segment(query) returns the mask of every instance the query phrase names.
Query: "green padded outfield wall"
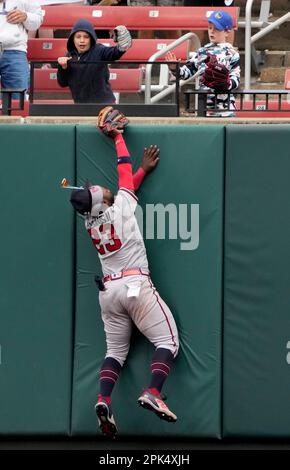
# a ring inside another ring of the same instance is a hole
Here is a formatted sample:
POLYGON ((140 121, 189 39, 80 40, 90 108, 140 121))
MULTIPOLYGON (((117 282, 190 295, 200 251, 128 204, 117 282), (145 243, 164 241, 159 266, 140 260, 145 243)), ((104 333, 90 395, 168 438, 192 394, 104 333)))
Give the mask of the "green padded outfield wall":
POLYGON ((75 126, 13 125, 0 125, 0 154, 1 230, 0 337, 1 354, 0 373, 0 434, 68 434, 70 427, 72 352, 73 290, 74 262, 73 211, 68 207, 64 192, 60 189, 59 182, 64 175, 74 181, 75 161, 75 126))
MULTIPOLYGON (((199 204, 199 217, 192 216, 192 226, 196 233, 199 218, 199 235, 198 246, 192 250, 181 250, 181 238, 168 240, 168 229, 165 240, 145 239, 153 282, 172 310, 179 328, 181 345, 179 355, 164 388, 170 408, 179 416, 176 424, 164 423, 151 413, 137 406, 137 399, 144 386, 148 385, 150 374, 149 365, 154 347, 136 331, 133 336, 129 356, 112 396, 114 414, 121 435, 136 435, 221 437, 221 317, 223 204, 224 126, 140 126, 134 125, 126 129, 126 141, 133 158, 135 171, 140 163, 144 147, 153 144, 159 144, 161 151, 161 159, 157 170, 146 178, 138 194, 141 206, 145 209, 145 204, 184 204, 188 210, 188 226, 190 231, 190 204, 199 204)), ((85 230, 82 219, 78 216, 77 231, 77 275, 72 427, 72 434, 99 434, 96 424, 94 408, 98 386, 98 373, 105 351, 105 341, 98 303, 98 293, 94 284, 94 273, 101 273, 97 254, 85 230)), ((115 150, 113 141, 101 135, 91 126, 77 126, 77 167, 78 183, 83 184, 87 178, 96 183, 117 190, 117 175, 115 150)))
POLYGON ((226 152, 226 202, 225 225, 225 307, 224 330, 224 392, 223 403, 225 436, 253 436, 290 437, 290 431, 290 328, 290 185, 289 181, 290 169, 290 127, 281 125, 265 126, 228 126, 226 130, 227 147, 226 152))

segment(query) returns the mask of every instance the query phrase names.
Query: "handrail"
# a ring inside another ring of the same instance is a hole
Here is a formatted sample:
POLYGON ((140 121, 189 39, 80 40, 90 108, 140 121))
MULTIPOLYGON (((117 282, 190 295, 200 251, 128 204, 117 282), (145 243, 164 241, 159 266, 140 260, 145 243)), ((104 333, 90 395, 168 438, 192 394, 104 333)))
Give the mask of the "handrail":
MULTIPOLYGON (((228 103, 230 106, 230 96, 233 95, 240 98, 240 101, 236 107, 235 112, 260 112, 262 114, 267 112, 278 113, 284 112, 290 114, 290 107, 289 103, 290 91, 284 90, 266 89, 268 90, 255 90, 231 91, 224 93, 228 95, 228 103), (278 97, 275 101, 269 99, 269 97, 274 95, 278 97), (261 98, 257 104, 257 95, 266 98, 261 98)), ((185 108, 187 112, 195 112, 199 116, 206 116, 207 112, 206 99, 208 94, 213 95, 212 90, 189 90, 184 92, 185 96, 185 108), (190 107, 190 96, 198 96, 198 105, 193 108, 190 107)), ((217 112, 221 110, 217 106, 217 102, 215 102, 215 107, 210 109, 210 111, 217 112)))
MULTIPOLYGON (((157 102, 172 92, 176 89, 176 84, 171 84, 173 85, 170 85, 165 89, 160 92, 156 95, 152 97, 149 103, 152 104, 153 104, 157 102)), ((179 82, 179 86, 182 87, 186 84, 187 84, 198 78, 201 73, 200 71, 197 71, 194 75, 186 80, 180 80, 179 82)))
MULTIPOLYGON (((260 0, 261 4, 260 13, 258 21, 251 21, 251 24, 253 28, 257 28, 261 29, 269 24, 269 18, 270 12, 271 0, 260 0)), ((245 28, 246 21, 240 20, 238 22, 238 26, 241 27, 245 28)))
POLYGON ((270 24, 260 31, 251 37, 251 43, 253 43, 267 34, 278 27, 285 22, 289 20, 290 20, 290 12, 287 13, 270 24))
POLYGON ((252 7, 254 0, 247 0, 246 7, 246 17, 245 38, 245 87, 246 89, 250 89, 251 76, 251 25, 252 7))
POLYGON ((287 13, 273 22, 272 22, 266 26, 264 21, 253 22, 251 21, 252 11, 252 7, 254 0, 247 0, 246 6, 245 37, 245 89, 250 90, 251 86, 251 46, 254 42, 268 34, 268 33, 290 19, 290 12, 287 13), (252 26, 257 28, 256 23, 261 23, 262 30, 252 36, 251 35, 251 30, 252 26))
MULTIPOLYGON (((200 48, 200 41, 198 37, 195 33, 189 32, 174 41, 164 48, 152 55, 148 60, 148 62, 155 62, 157 58, 158 58, 185 41, 193 37, 196 48, 200 48)), ((153 101, 151 101, 151 81, 152 63, 146 65, 145 74, 145 104, 149 104, 153 101)), ((154 102, 158 101, 156 98, 159 94, 154 97, 154 101, 154 102)), ((168 94, 172 91, 170 91, 166 94, 168 94)), ((174 84, 173 88, 176 86, 174 84)), ((162 91, 168 91, 167 90, 162 91)))

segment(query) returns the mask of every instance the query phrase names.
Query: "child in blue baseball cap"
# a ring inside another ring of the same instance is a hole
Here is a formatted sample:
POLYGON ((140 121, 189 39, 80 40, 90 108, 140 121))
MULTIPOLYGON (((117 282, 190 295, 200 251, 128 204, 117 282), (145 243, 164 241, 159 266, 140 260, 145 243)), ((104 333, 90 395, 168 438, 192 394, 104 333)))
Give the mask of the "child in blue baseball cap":
POLYGON ((233 23, 232 18, 230 14, 224 11, 220 10, 221 11, 213 11, 209 17, 208 18, 208 22, 214 25, 215 28, 220 31, 231 31, 233 27, 233 23))
MULTIPOLYGON (((201 89, 216 92, 207 95, 207 116, 231 117, 235 115, 235 98, 231 93, 229 98, 229 91, 235 90, 239 87, 240 81, 240 56, 237 50, 228 41, 229 35, 233 28, 233 23, 231 15, 223 10, 216 10, 211 12, 208 18, 208 34, 210 42, 193 53, 191 59, 184 65, 180 67, 180 79, 185 80, 198 73, 201 83, 201 89)), ((166 55, 166 61, 177 61, 176 55, 170 51, 166 55)), ((174 73, 175 65, 169 65, 170 70, 174 73)))

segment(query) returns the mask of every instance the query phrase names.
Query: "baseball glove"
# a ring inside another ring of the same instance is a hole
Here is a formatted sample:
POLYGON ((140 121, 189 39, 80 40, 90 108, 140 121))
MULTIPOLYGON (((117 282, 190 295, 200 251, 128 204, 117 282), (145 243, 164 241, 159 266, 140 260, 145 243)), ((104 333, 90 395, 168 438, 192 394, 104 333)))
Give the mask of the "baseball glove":
POLYGON ((229 74, 229 71, 225 65, 218 63, 215 56, 210 56, 208 60, 206 61, 207 63, 201 82, 206 86, 213 89, 218 92, 224 92, 228 91, 231 87, 231 82, 229 74))
POLYGON ((113 41, 117 43, 118 47, 119 50, 123 52, 127 51, 131 46, 132 44, 132 40, 131 35, 127 28, 123 25, 118 25, 114 30, 110 32, 111 37, 113 41))
POLYGON ((115 109, 111 106, 108 106, 100 110, 98 117, 97 126, 102 133, 112 138, 116 137, 118 134, 123 133, 125 127, 129 122, 128 118, 121 112, 117 109, 115 109))

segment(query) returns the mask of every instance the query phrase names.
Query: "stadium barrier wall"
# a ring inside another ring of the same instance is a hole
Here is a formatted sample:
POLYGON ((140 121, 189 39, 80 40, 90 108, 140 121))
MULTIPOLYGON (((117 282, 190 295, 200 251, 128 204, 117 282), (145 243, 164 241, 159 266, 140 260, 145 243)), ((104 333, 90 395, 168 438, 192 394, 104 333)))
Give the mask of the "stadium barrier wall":
MULTIPOLYGON (((289 126, 231 126, 135 125, 126 130, 126 141, 137 170, 144 147, 156 142, 161 147, 161 161, 156 171, 148 176, 138 194, 141 207, 172 204, 187 208, 187 231, 197 226, 196 214, 190 219, 190 207, 199 208, 198 241, 194 250, 181 250, 181 233, 174 239, 145 239, 153 280, 157 289, 172 309, 180 332, 180 353, 164 389, 170 406, 180 418, 174 426, 157 420, 156 416, 138 407, 136 399, 150 378, 149 363, 154 348, 139 333, 134 333, 128 360, 113 395, 114 410, 121 435, 200 437, 289 437, 288 403, 290 351, 289 324, 288 259, 290 227, 288 218, 289 126)), ((92 246, 79 217, 75 218, 69 203, 69 192, 59 189, 59 182, 65 176, 73 182, 84 183, 87 178, 117 190, 117 177, 114 143, 97 133, 92 126, 2 124, 0 128, 2 217, 1 244, 0 389, 0 434, 22 434, 99 435, 93 408, 96 399, 98 372, 105 350, 104 334, 99 313, 98 294, 94 284, 94 274, 101 273, 96 251, 92 246)))
POLYGON ((65 175, 73 181, 75 176, 75 128, 71 126, 28 126, 10 124, 0 126, 1 158, 0 187, 1 201, 1 242, 0 325, 0 434, 68 434, 70 429, 73 326, 74 232, 74 215, 60 190, 59 181, 65 175))
POLYGON ((226 160, 225 258, 224 309, 224 352, 223 356, 224 386, 223 408, 224 412, 223 431, 225 436, 290 437, 289 403, 290 377, 290 299, 289 290, 290 268, 290 227, 289 210, 290 188, 289 182, 290 162, 289 146, 290 136, 290 126, 228 126, 226 132, 227 143, 226 160))
MULTIPOLYGON (((168 240, 168 227, 166 227, 166 239, 146 239, 147 225, 143 230, 153 282, 172 310, 179 328, 181 345, 179 354, 164 389, 171 407, 178 416, 178 421, 173 425, 158 420, 154 414, 137 406, 137 399, 150 379, 150 362, 154 349, 146 339, 136 332, 133 336, 128 359, 113 393, 114 414, 121 435, 139 435, 220 437, 221 433, 221 396, 222 252, 224 126, 190 128, 186 126, 135 126, 126 130, 126 142, 132 156, 136 170, 143 154, 143 148, 156 143, 161 149, 161 158, 158 168, 146 178, 138 194, 140 206, 148 213, 150 206, 176 204, 178 214, 181 205, 186 208, 188 216, 187 229, 194 231, 195 249, 182 251, 181 244, 186 241, 179 236, 175 239, 168 240), (199 213, 191 214, 198 206, 199 213)), ((76 314, 72 425, 72 434, 96 434, 96 420, 93 410, 96 399, 98 371, 103 360, 105 348, 103 328, 99 313, 98 293, 94 283, 94 274, 100 273, 97 252, 88 238, 82 219, 78 216, 77 231, 77 261, 76 314)), ((77 165, 78 183, 83 184, 88 177, 94 182, 117 190, 117 176, 115 146, 113 141, 99 134, 90 126, 78 126, 77 131, 77 165)), ((186 227, 179 222, 178 232, 186 227)))

